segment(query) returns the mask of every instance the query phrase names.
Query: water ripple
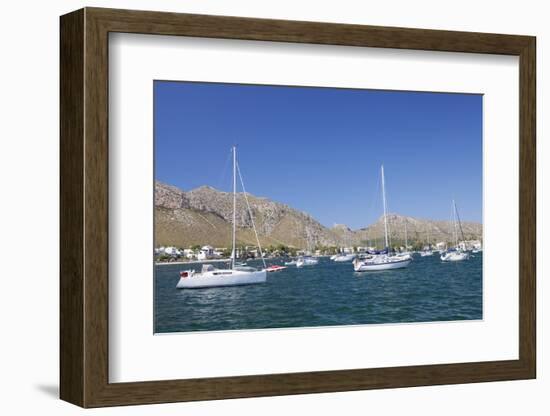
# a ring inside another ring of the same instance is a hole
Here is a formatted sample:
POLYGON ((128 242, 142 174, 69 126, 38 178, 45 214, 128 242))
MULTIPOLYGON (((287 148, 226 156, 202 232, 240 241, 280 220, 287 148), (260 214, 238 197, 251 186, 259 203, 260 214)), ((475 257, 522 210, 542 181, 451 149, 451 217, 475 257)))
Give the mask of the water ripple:
POLYGON ((482 319, 482 256, 477 256, 466 261, 454 263, 442 263, 438 256, 422 258, 418 256, 408 268, 376 273, 354 273, 351 263, 334 263, 322 258, 319 265, 301 269, 291 268, 268 275, 268 282, 259 285, 191 290, 179 290, 175 288, 182 265, 156 266, 155 287, 155 333, 272 328, 305 327, 386 323, 420 322, 482 319))

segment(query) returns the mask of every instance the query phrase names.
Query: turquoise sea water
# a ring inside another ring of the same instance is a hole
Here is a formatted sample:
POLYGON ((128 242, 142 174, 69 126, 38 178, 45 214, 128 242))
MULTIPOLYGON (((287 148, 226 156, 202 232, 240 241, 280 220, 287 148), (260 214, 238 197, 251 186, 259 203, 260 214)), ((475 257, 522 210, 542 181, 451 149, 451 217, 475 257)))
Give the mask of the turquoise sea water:
MULTIPOLYGON (((187 290, 176 289, 180 270, 193 268, 199 270, 201 265, 169 265, 155 266, 155 333, 273 328, 304 327, 392 323, 445 321, 482 319, 482 253, 471 255, 467 261, 443 263, 437 254, 431 257, 420 257, 416 255, 408 268, 388 271, 355 273, 351 263, 335 263, 326 258, 321 258, 318 265, 297 269, 294 265, 280 272, 268 273, 266 283, 256 285, 187 290)), ((268 264, 283 264, 283 260, 270 260, 268 264)), ((250 265, 258 265, 261 263, 252 261, 250 265)))

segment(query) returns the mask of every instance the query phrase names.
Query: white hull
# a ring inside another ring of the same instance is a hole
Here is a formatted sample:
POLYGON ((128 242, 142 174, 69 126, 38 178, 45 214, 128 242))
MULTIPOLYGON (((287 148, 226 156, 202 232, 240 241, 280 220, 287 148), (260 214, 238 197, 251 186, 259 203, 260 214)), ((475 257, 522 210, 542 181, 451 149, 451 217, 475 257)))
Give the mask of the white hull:
POLYGON ((398 258, 401 260, 412 260, 412 254, 408 252, 403 252, 405 253, 399 253, 394 256, 398 258))
POLYGON ((331 259, 336 262, 348 262, 353 260, 356 256, 353 254, 350 254, 346 255, 342 255, 336 256, 335 258, 331 259))
POLYGON ((310 258, 304 258, 306 259, 301 259, 297 260, 296 265, 298 268, 305 266, 312 266, 318 264, 318 259, 310 258))
POLYGON ((424 252, 420 252, 420 256, 422 257, 429 256, 433 256, 433 251, 422 251, 424 252))
POLYGON ((468 259, 469 255, 467 252, 449 252, 441 255, 441 260, 445 262, 458 261, 460 261, 468 259))
POLYGON ((245 271, 226 269, 228 270, 220 269, 201 273, 191 273, 186 277, 181 277, 176 287, 179 289, 193 289, 214 287, 233 286, 253 284, 262 283, 266 282, 266 276, 267 274, 265 270, 257 271, 245 271))
POLYGON ((387 257, 382 258, 376 258, 371 260, 363 261, 358 261, 354 262, 354 270, 357 272, 378 271, 395 269, 404 268, 408 266, 412 260, 410 259, 401 259, 394 257, 387 257))

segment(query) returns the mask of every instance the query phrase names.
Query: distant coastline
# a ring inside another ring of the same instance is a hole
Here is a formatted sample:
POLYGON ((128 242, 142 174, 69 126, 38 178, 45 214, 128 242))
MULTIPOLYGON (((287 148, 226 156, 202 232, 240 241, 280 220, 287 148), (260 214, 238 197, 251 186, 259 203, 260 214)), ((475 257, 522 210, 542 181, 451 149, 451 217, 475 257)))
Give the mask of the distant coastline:
POLYGON ((230 260, 229 258, 225 258, 223 259, 212 259, 200 260, 178 261, 169 261, 155 262, 155 266, 170 265, 183 265, 190 264, 211 263, 218 263, 229 262, 230 260))

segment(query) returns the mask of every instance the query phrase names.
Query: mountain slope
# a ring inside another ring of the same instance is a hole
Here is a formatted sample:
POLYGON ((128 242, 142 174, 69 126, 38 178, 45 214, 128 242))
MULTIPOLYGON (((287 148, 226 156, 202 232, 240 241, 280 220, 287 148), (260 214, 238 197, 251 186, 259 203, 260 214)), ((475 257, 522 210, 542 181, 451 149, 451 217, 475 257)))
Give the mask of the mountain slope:
MULTIPOLYGON (((174 187, 157 182, 155 187, 156 245, 175 245, 184 247, 194 244, 208 244, 219 247, 229 247, 231 240, 231 230, 233 195, 205 186, 186 192, 180 190, 174 187)), ((294 209, 284 204, 247 194, 252 214, 262 245, 274 245, 281 244, 297 247, 307 247, 309 243, 312 249, 316 245, 336 245, 339 239, 331 231, 307 214, 294 209)), ((252 226, 252 219, 248 211, 244 196, 241 192, 237 198, 236 223, 238 228, 237 237, 239 244, 256 244, 252 226)))
MULTIPOLYGON (((453 227, 451 221, 443 221, 422 219, 394 214, 388 214, 388 220, 389 236, 392 241, 404 241, 407 236, 409 242, 417 241, 426 243, 429 237, 431 243, 453 240, 453 227)), ((358 239, 364 241, 374 241, 373 245, 377 240, 380 246, 384 238, 384 222, 382 216, 373 224, 365 228, 355 231, 355 234, 358 239)), ((482 239, 482 224, 472 222, 461 222, 462 231, 466 240, 482 239)))
MULTIPOLYGON (((209 244, 216 247, 229 247, 231 243, 231 224, 233 212, 233 194, 204 186, 185 192, 172 186, 156 182, 155 187, 155 245, 172 245, 183 247, 198 244, 209 244)), ((284 204, 247 194, 252 213, 262 246, 284 244, 284 245, 312 249, 316 246, 339 246, 364 245, 368 242, 382 244, 384 232, 383 217, 368 227, 358 230, 352 230, 344 225, 336 225, 331 228, 325 227, 308 214, 292 208, 284 204)), ((429 229, 432 241, 451 241, 451 224, 447 221, 435 221, 390 214, 388 216, 391 240, 395 242, 405 239, 405 223, 410 241, 425 241, 429 229)), ((244 196, 241 192, 237 197, 236 219, 238 244, 255 245, 255 238, 252 227, 252 219, 248 211, 244 196)), ((463 223, 462 226, 466 239, 480 239, 482 234, 482 225, 475 223, 463 223)))

